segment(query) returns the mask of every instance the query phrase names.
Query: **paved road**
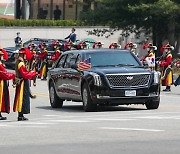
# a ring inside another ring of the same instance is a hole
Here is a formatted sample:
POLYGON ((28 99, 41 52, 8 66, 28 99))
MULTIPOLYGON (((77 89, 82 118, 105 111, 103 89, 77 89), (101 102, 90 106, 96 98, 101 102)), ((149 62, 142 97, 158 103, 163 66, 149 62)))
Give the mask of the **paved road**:
MULTIPOLYGON (((179 153, 180 147, 180 87, 172 87, 172 93, 161 93, 161 103, 158 110, 146 110, 145 106, 141 105, 110 107, 104 107, 98 108, 99 112, 91 112, 87 113, 83 111, 81 103, 69 102, 65 102, 63 109, 52 109, 49 104, 47 85, 46 81, 39 81, 38 79, 36 88, 32 87, 32 91, 37 95, 37 99, 33 99, 31 102, 31 114, 26 116, 31 120, 24 122, 17 122, 17 113, 12 113, 7 115, 8 119, 7 121, 0 121, 0 146, 1 154, 50 154, 54 153, 63 154, 72 154, 117 154, 119 153, 132 154, 136 153, 141 154, 163 153, 164 154, 175 154, 179 153)), ((14 93, 14 89, 10 87, 11 98, 11 102, 13 102, 14 93)))

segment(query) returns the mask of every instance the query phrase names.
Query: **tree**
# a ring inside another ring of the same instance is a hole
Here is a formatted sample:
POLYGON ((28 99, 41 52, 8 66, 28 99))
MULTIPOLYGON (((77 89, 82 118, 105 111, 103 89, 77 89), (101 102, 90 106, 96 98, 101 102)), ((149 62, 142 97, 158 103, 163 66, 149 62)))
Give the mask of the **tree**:
POLYGON ((83 14, 81 19, 96 24, 103 24, 107 23, 112 27, 117 27, 126 31, 139 33, 143 29, 147 33, 153 33, 153 43, 157 45, 160 49, 164 40, 168 40, 171 45, 175 46, 175 50, 177 54, 179 49, 180 39, 180 0, 97 0, 98 4, 100 5, 100 9, 91 10, 88 12, 83 14))

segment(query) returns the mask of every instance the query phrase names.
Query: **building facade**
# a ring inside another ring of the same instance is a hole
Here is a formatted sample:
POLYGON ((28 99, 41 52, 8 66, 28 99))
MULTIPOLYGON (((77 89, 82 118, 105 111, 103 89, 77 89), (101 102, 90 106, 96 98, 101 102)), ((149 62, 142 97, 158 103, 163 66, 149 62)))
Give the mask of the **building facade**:
POLYGON ((94 1, 92 0, 15 0, 15 18, 18 19, 49 19, 54 20, 52 19, 59 20, 57 19, 66 20, 78 20, 80 15, 81 11, 85 11, 89 9, 94 9, 94 1))

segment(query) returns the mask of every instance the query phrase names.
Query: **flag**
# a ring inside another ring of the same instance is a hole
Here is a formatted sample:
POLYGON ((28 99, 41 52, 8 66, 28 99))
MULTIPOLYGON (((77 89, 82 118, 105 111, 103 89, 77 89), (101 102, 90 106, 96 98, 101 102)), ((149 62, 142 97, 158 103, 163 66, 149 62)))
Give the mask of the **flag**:
POLYGON ((150 56, 152 57, 148 57, 145 59, 149 67, 155 67, 155 56, 150 56))
POLYGON ((87 70, 91 68, 91 64, 90 59, 89 57, 88 59, 86 59, 78 64, 78 69, 81 70, 87 70))

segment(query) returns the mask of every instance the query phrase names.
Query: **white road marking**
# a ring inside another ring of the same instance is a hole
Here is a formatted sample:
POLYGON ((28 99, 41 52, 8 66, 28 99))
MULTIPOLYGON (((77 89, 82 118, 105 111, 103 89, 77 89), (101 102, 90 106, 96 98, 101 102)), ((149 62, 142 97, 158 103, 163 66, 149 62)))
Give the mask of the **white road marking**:
POLYGON ((19 125, 45 125, 54 124, 56 123, 51 123, 37 122, 19 122, 18 126, 19 125))
MULTIPOLYGON (((146 112, 136 111, 129 111, 125 113, 124 111, 118 114, 117 113, 113 114, 111 111, 110 115, 111 113, 111 116, 115 116, 119 117, 122 116, 141 115, 143 114, 148 115, 148 114, 152 115, 167 114, 174 114, 178 113, 179 114, 180 112, 155 112, 146 110, 146 112)), ((42 115, 44 116, 51 117, 55 117, 59 118, 57 117, 66 118, 84 118, 99 117, 108 116, 109 118, 110 114, 109 116, 109 112, 104 113, 90 115, 88 114, 86 115, 72 115, 74 116, 66 115, 42 115)))
POLYGON ((161 132, 166 130, 151 129, 147 129, 135 128, 121 128, 107 127, 100 127, 100 129, 114 130, 123 130, 136 131, 143 131, 156 132, 161 132))
POLYGON ((74 123, 82 123, 80 122, 84 123, 89 122, 91 121, 81 120, 47 120, 49 121, 56 122, 60 122, 69 123, 67 122, 74 123))
POLYGON ((114 119, 110 118, 112 119, 108 118, 97 118, 89 119, 91 118, 86 118, 86 120, 100 121, 124 121, 135 120, 137 119, 129 119, 125 118, 127 119, 123 118, 125 119, 121 118, 123 119, 113 118, 114 119))
POLYGON ((172 119, 179 119, 180 117, 178 116, 146 116, 144 117, 135 117, 133 118, 142 119, 162 119, 160 120, 165 119, 167 120, 168 119, 174 120, 172 119))

